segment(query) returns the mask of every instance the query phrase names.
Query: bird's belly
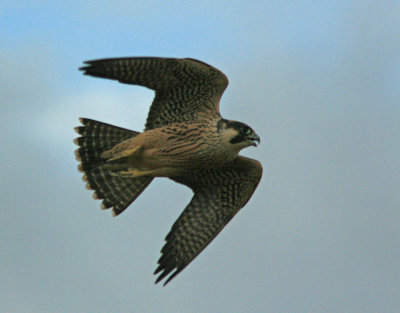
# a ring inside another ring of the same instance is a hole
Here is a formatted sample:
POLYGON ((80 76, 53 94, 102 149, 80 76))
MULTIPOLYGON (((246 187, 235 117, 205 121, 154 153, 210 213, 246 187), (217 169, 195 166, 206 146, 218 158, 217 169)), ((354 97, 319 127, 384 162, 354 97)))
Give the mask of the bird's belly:
POLYGON ((231 155, 227 153, 217 153, 214 151, 207 152, 207 148, 200 152, 184 151, 181 150, 179 153, 172 153, 169 151, 164 152, 162 149, 149 149, 144 151, 140 157, 133 160, 131 166, 143 170, 157 170, 157 176, 174 176, 188 171, 209 168, 220 167, 234 159, 237 155, 231 155))
POLYGON ((203 153, 182 153, 174 155, 168 154, 158 153, 154 155, 147 159, 150 166, 155 167, 165 167, 180 168, 188 170, 192 169, 211 168, 218 167, 223 165, 233 160, 237 155, 224 154, 202 152, 203 153))

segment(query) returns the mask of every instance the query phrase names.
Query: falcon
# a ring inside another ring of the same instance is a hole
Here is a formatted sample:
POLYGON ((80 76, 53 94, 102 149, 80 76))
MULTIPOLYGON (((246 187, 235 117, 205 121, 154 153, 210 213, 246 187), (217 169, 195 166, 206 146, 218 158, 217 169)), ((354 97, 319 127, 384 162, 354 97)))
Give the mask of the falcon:
POLYGON ((258 161, 239 155, 241 149, 260 143, 260 138, 251 127, 243 123, 222 118, 219 111, 220 99, 228 84, 228 79, 221 71, 203 62, 193 59, 143 57, 117 58, 88 61, 80 69, 86 75, 116 80, 122 83, 142 86, 155 90, 155 95, 142 133, 85 118, 80 118, 81 126, 74 128, 80 136, 73 141, 80 147, 75 152, 87 189, 94 190, 93 197, 102 200, 101 208, 106 209, 112 208, 113 216, 119 215, 139 196, 155 177, 166 177, 178 183, 188 186, 194 193, 193 198, 175 222, 167 236, 154 274, 158 274, 156 283, 166 278, 165 285, 185 268, 218 234, 233 217, 248 201, 254 192, 262 176, 262 166, 258 161))

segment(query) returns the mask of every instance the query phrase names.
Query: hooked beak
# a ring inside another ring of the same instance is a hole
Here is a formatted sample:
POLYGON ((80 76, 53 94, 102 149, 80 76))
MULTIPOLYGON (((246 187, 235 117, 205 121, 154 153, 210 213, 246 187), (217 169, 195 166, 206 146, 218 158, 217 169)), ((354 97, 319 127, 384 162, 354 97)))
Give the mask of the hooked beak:
POLYGON ((260 145, 260 137, 258 135, 254 134, 254 135, 248 137, 248 139, 252 146, 258 147, 257 146, 259 143, 260 145))

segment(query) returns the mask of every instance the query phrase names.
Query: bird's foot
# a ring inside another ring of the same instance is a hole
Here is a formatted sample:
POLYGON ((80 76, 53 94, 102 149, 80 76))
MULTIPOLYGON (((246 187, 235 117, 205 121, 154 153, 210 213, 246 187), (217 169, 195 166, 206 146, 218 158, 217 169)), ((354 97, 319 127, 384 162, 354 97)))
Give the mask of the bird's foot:
POLYGON ((124 150, 110 158, 108 158, 106 162, 111 162, 125 158, 133 156, 139 152, 139 151, 144 147, 140 145, 130 149, 124 150))
POLYGON ((117 177, 128 178, 135 178, 145 176, 150 176, 156 171, 152 170, 140 170, 135 168, 131 168, 133 169, 130 169, 118 172, 114 172, 112 175, 117 177))

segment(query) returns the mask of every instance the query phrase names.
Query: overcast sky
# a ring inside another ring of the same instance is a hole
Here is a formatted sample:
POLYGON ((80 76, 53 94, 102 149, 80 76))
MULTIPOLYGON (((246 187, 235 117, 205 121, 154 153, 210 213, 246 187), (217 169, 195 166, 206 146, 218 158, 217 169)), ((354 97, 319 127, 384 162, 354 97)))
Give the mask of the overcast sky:
POLYGON ((6 1, 0 3, 0 131, 2 135, 0 153, 0 281, 0 311, 17 313, 92 312, 313 312, 398 313, 400 301, 400 1, 394 1, 91 1, 6 1), (110 211, 100 211, 100 202, 94 200, 82 181, 73 152, 76 148, 72 142, 79 117, 87 117, 139 131, 143 129, 153 92, 147 89, 84 76, 77 70, 84 60, 119 56, 160 56, 197 58, 222 70, 229 78, 230 84, 221 100, 221 113, 225 118, 239 120, 252 126, 261 137, 261 146, 244 150, 241 154, 260 160, 264 169, 263 178, 253 197, 203 253, 166 287, 154 284, 153 272, 167 233, 192 196, 191 190, 166 179, 156 179, 120 217, 113 218, 110 211))

